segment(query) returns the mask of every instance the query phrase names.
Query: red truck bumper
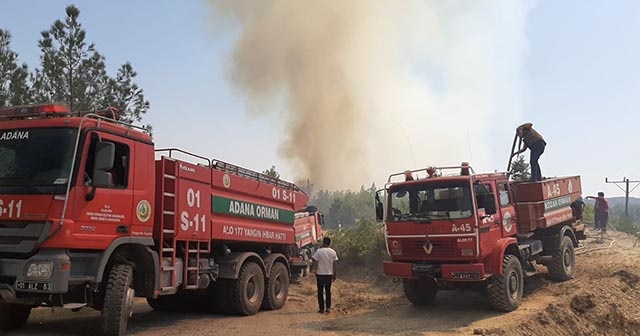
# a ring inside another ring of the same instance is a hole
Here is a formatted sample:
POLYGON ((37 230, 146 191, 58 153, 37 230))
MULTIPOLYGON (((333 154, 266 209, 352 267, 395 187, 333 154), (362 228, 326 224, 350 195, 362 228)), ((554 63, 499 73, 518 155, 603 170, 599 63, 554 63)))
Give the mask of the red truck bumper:
POLYGON ((401 278, 414 278, 413 267, 413 263, 401 262, 389 262, 385 261, 383 264, 383 273, 386 275, 401 278))
POLYGON ((480 263, 464 264, 446 264, 430 267, 428 273, 421 272, 426 268, 421 265, 414 265, 414 263, 408 262, 383 262, 383 271, 385 275, 401 278, 415 278, 429 276, 433 276, 436 272, 440 275, 436 277, 446 281, 480 281, 484 280, 489 276, 485 272, 484 264, 480 263))

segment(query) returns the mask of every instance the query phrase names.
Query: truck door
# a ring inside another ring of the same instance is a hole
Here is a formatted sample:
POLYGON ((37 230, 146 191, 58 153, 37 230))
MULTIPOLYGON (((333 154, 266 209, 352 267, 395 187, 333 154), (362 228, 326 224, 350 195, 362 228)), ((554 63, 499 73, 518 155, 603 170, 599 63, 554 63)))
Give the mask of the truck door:
MULTIPOLYGON (((495 191, 495 181, 478 181, 474 183, 474 193, 478 209, 477 213, 478 219, 478 228, 481 241, 488 242, 495 242, 502 236, 500 223, 501 215, 499 208, 496 207, 497 211, 496 214, 490 215, 486 214, 485 207, 487 206, 486 202, 496 202, 495 191)), ((485 253, 492 250, 493 246, 487 246, 487 251, 482 251, 485 253)))
POLYGON ((502 237, 512 236, 517 233, 517 226, 515 212, 515 207, 512 200, 511 200, 508 183, 505 181, 501 181, 503 182, 498 182, 498 197, 499 205, 498 210, 501 216, 502 237))
POLYGON ((73 233, 78 248, 106 248, 115 238, 131 235, 131 229, 133 208, 132 173, 133 169, 132 165, 134 154, 134 141, 106 133, 95 131, 87 134, 82 152, 82 158, 78 170, 78 179, 76 185, 78 190, 75 194, 74 207, 75 229, 73 233), (113 143, 115 150, 113 168, 109 171, 111 175, 111 182, 108 187, 96 187, 93 197, 89 196, 92 192, 93 170, 96 145, 99 141, 113 143))

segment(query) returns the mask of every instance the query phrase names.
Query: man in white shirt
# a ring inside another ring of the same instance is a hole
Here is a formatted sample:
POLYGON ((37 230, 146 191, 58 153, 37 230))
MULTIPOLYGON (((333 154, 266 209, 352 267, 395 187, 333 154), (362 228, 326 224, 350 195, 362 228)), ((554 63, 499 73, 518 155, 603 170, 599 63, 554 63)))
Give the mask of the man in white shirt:
POLYGON ((331 305, 331 288, 332 282, 336 279, 337 271, 337 266, 338 256, 334 249, 330 248, 331 240, 329 237, 324 237, 322 247, 315 252, 312 258, 312 270, 314 270, 316 274, 317 284, 318 300, 319 308, 318 313, 330 313, 331 305), (323 292, 326 292, 326 311, 325 308, 325 301, 323 292))

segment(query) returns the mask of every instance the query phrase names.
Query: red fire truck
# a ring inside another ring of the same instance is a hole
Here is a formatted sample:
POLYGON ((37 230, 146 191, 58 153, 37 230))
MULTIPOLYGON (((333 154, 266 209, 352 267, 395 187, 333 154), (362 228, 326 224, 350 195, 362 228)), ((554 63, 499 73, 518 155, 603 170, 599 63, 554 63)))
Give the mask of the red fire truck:
POLYGON ((227 163, 174 149, 156 150, 149 135, 131 126, 120 123, 114 110, 75 114, 59 104, 0 109, 0 330, 13 330, 25 324, 33 307, 43 306, 76 309, 86 306, 102 311, 102 330, 105 335, 124 335, 135 297, 145 297, 155 309, 180 309, 198 299, 213 307, 241 315, 253 315, 261 309, 280 309, 287 299, 290 274, 290 260, 295 249, 294 213, 305 207, 308 198, 296 185, 227 163))
POLYGON ((296 251, 293 256, 291 262, 292 276, 296 281, 300 277, 305 277, 310 271, 311 259, 318 246, 318 244, 323 238, 324 215, 314 206, 308 206, 301 212, 295 214, 294 226, 296 238, 296 251))
POLYGON ((521 301, 525 278, 536 273, 535 263, 545 265, 549 271, 549 277, 560 281, 572 278, 575 272, 575 258, 574 249, 584 237, 584 225, 574 219, 572 205, 581 195, 580 176, 575 176, 549 179, 539 182, 511 182, 507 173, 476 174, 468 164, 452 167, 433 167, 390 175, 385 189, 376 194, 376 214, 379 221, 385 220, 387 246, 391 261, 383 264, 384 274, 402 279, 405 296, 415 305, 425 305, 433 302, 439 289, 472 288, 487 292, 489 304, 497 310, 510 311, 517 309, 521 301), (386 196, 387 213, 385 217, 383 200, 386 196))

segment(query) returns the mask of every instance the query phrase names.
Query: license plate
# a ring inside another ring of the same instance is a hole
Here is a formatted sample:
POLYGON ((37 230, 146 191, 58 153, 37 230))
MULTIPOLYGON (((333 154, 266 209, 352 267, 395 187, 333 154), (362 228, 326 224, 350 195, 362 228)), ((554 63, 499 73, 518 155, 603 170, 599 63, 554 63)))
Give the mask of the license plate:
POLYGON ((478 272, 451 272, 451 278, 453 279, 466 280, 476 280, 480 279, 480 273, 478 272))
POLYGON ((19 290, 41 291, 45 291, 49 292, 52 291, 52 287, 51 283, 41 282, 26 282, 20 281, 16 283, 16 288, 19 290))

